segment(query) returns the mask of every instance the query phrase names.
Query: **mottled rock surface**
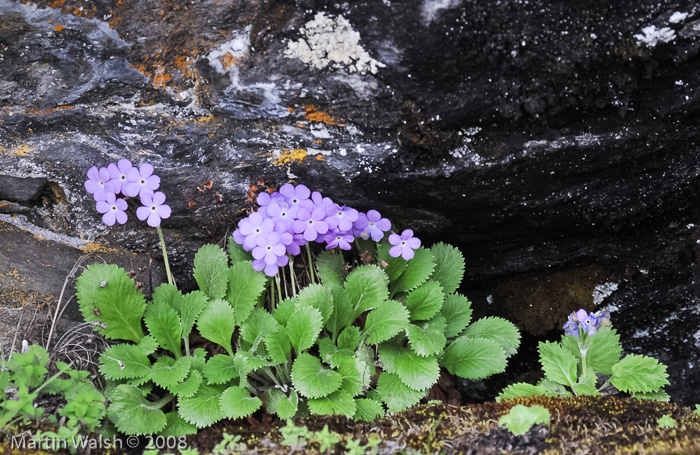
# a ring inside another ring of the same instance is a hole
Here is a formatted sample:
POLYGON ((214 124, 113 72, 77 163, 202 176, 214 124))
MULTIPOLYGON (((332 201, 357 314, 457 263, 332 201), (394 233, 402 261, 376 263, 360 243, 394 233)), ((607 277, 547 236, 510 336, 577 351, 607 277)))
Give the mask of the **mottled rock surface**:
MULTIPOLYGON (((144 263, 157 251, 155 233, 132 217, 126 225, 107 229, 82 185, 88 168, 126 158, 155 165, 174 214, 164 225, 177 276, 185 285, 190 281, 192 254, 201 243, 223 241, 243 211, 249 187, 260 178, 276 186, 293 179, 358 209, 378 208, 399 227, 412 227, 427 243, 440 240, 460 245, 469 261, 462 290, 473 299, 478 315, 501 314, 515 321, 532 340, 507 374, 511 381, 519 364, 533 366, 536 338, 556 336, 567 314, 580 307, 609 306, 628 351, 653 355, 670 365, 672 397, 688 405, 700 401, 700 298, 697 281, 700 228, 700 132, 700 9, 695 2, 642 0, 561 2, 549 0, 514 1, 424 0, 333 3, 314 1, 158 1, 0 0, 0 174, 15 178, 45 180, 32 200, 1 200, 0 274, 21 269, 24 274, 38 273, 43 263, 54 264, 55 274, 35 289, 56 296, 74 261, 63 258, 61 243, 41 244, 47 232, 132 253, 144 263), (38 235, 41 255, 12 249, 20 229, 38 235)), ((23 289, 23 285, 3 283, 3 289, 23 289)))

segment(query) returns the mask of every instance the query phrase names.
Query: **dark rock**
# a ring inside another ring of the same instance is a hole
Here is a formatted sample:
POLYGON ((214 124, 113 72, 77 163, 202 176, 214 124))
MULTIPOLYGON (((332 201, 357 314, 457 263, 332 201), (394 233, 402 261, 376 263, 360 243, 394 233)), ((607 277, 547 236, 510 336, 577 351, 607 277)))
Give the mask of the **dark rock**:
MULTIPOLYGON (((33 202, 26 221, 73 239, 81 238, 130 251, 144 261, 156 235, 132 216, 127 225, 106 229, 82 185, 88 168, 125 158, 154 164, 174 214, 164 225, 176 275, 183 286, 192 286, 191 261, 200 244, 225 240, 244 211, 248 190, 260 177, 275 187, 293 179, 360 210, 377 208, 398 227, 413 227, 425 242, 446 241, 460 246, 468 259, 463 291, 474 301, 475 316, 498 314, 513 320, 536 341, 558 336, 567 314, 579 308, 593 309, 593 292, 608 294, 595 305, 613 305, 613 324, 621 330, 626 350, 656 355, 671 366, 673 397, 688 404, 699 401, 698 384, 695 310, 700 300, 696 279, 700 181, 698 120, 700 116, 699 10, 694 3, 680 0, 560 3, 551 1, 363 1, 332 4, 313 0, 252 2, 95 2, 88 7, 78 0, 19 2, 0 0, 0 164, 5 175, 47 179, 50 196, 33 202), (301 52, 290 43, 312 42, 322 28, 348 44, 347 53, 301 52), (684 19, 671 23, 673 12, 689 13, 684 19)), ((57 295, 54 280, 45 291, 57 295)), ((49 247, 47 259, 59 255, 49 247)))
POLYGON ((13 202, 27 203, 37 198, 45 187, 48 181, 44 178, 21 178, 0 174, 0 201, 2 199, 13 202))

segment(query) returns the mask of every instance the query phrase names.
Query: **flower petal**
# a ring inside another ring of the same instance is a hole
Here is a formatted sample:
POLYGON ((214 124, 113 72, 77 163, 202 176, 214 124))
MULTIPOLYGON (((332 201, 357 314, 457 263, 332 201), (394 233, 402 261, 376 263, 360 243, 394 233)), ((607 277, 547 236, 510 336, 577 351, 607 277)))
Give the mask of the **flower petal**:
POLYGON ((394 245, 398 245, 401 241, 401 237, 398 235, 394 233, 393 233, 389 235, 388 240, 390 244, 394 245))
POLYGON ((407 261, 413 258, 414 256, 414 252, 412 249, 408 248, 404 248, 402 252, 402 258, 407 261))
POLYGON ((99 180, 99 172, 97 166, 93 166, 88 170, 87 175, 89 179, 95 181, 99 180))
POLYGON ((147 220, 147 224, 152 227, 156 227, 160 226, 161 222, 161 219, 156 212, 151 211, 151 212, 147 220))
POLYGON ((147 207, 144 206, 137 208, 136 215, 137 213, 137 218, 142 221, 147 219, 149 217, 151 210, 147 207))
POLYGON ((163 219, 169 218, 171 214, 172 211, 170 206, 168 205, 162 205, 157 208, 157 212, 159 216, 163 219))
POLYGON ((125 212, 123 211, 117 211, 116 214, 116 219, 119 224, 125 224, 128 218, 125 212))
POLYGON ((162 192, 155 192, 152 199, 153 203, 154 204, 159 206, 161 205, 165 202, 166 198, 165 194, 162 192))
POLYGON ((103 215, 102 219, 103 223, 109 226, 113 226, 115 224, 116 216, 114 212, 110 210, 103 215))
POLYGON ((390 256, 395 257, 395 258, 400 256, 402 252, 403 248, 402 247, 397 245, 391 248, 390 248, 389 252, 390 256))
POLYGON ((140 177, 144 178, 148 178, 149 177, 153 174, 154 168, 150 163, 142 163, 139 168, 139 171, 140 177))

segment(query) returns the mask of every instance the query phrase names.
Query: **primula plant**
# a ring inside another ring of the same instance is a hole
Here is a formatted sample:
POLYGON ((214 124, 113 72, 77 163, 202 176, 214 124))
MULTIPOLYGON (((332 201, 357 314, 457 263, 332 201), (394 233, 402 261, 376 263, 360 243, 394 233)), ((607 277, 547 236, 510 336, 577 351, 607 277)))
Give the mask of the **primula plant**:
POLYGON ((262 407, 283 419, 312 414, 341 415, 360 420, 371 420, 388 412, 400 411, 419 402, 437 382, 442 368, 458 376, 477 380, 504 371, 507 359, 518 348, 520 336, 514 325, 498 317, 471 321, 470 302, 456 291, 464 273, 464 258, 456 248, 440 243, 425 249, 408 229, 400 235, 390 233, 391 222, 372 209, 365 214, 340 206, 303 186, 284 185, 279 192, 258 196, 259 209, 240 222, 226 251, 215 245, 204 245, 195 256, 193 273, 199 289, 185 294, 169 283, 157 287, 149 303, 123 270, 113 265, 93 264, 78 278, 77 295, 85 320, 101 322, 101 334, 117 342, 100 357, 100 370, 108 381, 109 417, 120 431, 130 434, 186 435, 224 418, 245 418, 262 407), (315 256, 311 244, 324 243, 326 248, 315 256), (355 245, 357 252, 344 252, 355 245))
POLYGON ((570 315, 564 326, 565 333, 560 343, 542 341, 539 345, 540 360, 546 376, 538 384, 516 383, 504 389, 497 399, 536 395, 564 396, 579 395, 599 395, 603 393, 611 393, 615 390, 629 393, 635 398, 668 401, 669 397, 662 388, 668 384, 666 366, 651 357, 639 355, 628 355, 622 358, 622 348, 619 336, 615 330, 611 328, 609 312, 603 310, 590 314, 582 309, 570 315))

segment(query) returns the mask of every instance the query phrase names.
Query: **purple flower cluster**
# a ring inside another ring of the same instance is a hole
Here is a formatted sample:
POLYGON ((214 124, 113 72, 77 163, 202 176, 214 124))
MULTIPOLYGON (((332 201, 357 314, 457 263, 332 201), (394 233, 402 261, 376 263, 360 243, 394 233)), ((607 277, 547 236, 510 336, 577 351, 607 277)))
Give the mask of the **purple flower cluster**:
MULTIPOLYGON (((326 249, 338 248, 349 251, 355 238, 372 239, 379 242, 391 228, 391 222, 375 210, 369 210, 366 214, 345 206, 340 206, 318 192, 312 192, 304 185, 295 186, 289 183, 282 186, 279 191, 271 194, 263 192, 258 195, 257 202, 260 207, 258 211, 240 221, 233 235, 235 241, 253 254, 253 268, 270 276, 276 275, 279 268, 288 264, 290 255, 294 256, 300 253, 301 247, 311 242, 326 243, 326 249)), ((407 260, 413 257, 413 249, 420 247, 420 240, 413 238, 412 230, 405 230, 401 236, 392 233, 388 239, 393 246, 389 253, 394 257, 401 256, 407 260)))
POLYGON ((154 168, 150 163, 143 163, 137 169, 128 159, 122 159, 117 163, 111 163, 106 167, 98 168, 94 165, 87 173, 88 178, 84 185, 88 193, 92 194, 95 201, 97 211, 103 214, 102 220, 107 226, 112 226, 116 223, 123 224, 127 221, 126 209, 128 205, 124 199, 116 197, 122 195, 128 197, 139 197, 143 206, 137 209, 137 216, 141 221, 146 220, 149 226, 156 227, 160 226, 162 219, 168 218, 171 214, 171 209, 165 202, 166 196, 161 192, 156 192, 160 185, 160 177, 153 174, 154 168))
POLYGON ((567 322, 563 326, 566 335, 571 335, 577 338, 582 331, 592 337, 599 330, 601 326, 610 326, 610 315, 608 311, 604 309, 594 313, 588 313, 583 309, 581 309, 576 312, 569 315, 567 322))

